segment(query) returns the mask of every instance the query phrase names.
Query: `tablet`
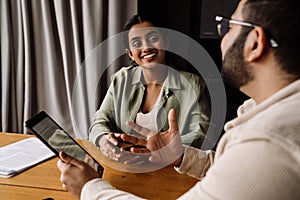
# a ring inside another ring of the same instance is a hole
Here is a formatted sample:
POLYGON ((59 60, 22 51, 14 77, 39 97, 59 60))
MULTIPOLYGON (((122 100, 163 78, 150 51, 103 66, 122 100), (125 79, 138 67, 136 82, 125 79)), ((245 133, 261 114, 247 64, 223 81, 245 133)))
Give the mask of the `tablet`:
POLYGON ((59 157, 59 152, 62 151, 75 158, 82 161, 86 162, 98 172, 100 178, 102 177, 104 169, 88 152, 84 149, 65 131, 45 112, 41 110, 41 112, 34 116, 30 119, 25 122, 25 126, 35 135, 52 151, 59 157))

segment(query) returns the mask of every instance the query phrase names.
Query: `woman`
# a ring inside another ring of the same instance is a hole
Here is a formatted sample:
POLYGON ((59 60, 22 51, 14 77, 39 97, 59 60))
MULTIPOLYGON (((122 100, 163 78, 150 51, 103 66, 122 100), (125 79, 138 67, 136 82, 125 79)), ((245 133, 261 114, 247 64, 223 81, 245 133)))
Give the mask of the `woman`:
POLYGON ((90 140, 97 146, 99 146, 103 154, 111 159, 124 161, 120 150, 120 146, 125 145, 120 138, 120 133, 137 134, 126 126, 126 121, 133 121, 142 126, 155 131, 164 131, 168 129, 167 114, 171 107, 175 109, 182 142, 186 145, 191 145, 195 147, 200 148, 209 124, 209 114, 204 93, 205 85, 202 79, 196 75, 191 73, 181 71, 177 71, 166 65, 171 65, 167 55, 168 40, 162 30, 154 25, 151 21, 138 15, 134 15, 127 23, 124 28, 124 43, 126 48, 126 52, 132 61, 132 65, 121 69, 113 76, 111 84, 99 110, 95 113, 95 117, 90 129, 90 140))

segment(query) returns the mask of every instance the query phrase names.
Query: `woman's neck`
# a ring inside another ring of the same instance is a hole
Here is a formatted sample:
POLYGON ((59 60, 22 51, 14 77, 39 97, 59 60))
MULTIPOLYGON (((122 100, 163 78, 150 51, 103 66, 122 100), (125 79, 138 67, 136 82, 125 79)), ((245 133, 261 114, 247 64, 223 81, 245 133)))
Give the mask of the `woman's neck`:
POLYGON ((143 77, 146 85, 147 84, 158 84, 162 85, 166 78, 168 74, 168 71, 167 66, 164 66, 160 65, 159 67, 155 67, 147 68, 142 67, 143 77))

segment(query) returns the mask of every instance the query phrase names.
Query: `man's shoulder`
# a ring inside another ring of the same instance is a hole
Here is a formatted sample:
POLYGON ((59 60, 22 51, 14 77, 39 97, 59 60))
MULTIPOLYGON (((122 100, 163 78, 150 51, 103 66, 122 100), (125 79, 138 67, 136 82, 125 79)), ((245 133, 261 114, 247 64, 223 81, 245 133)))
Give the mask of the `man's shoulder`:
MULTIPOLYGON (((258 112, 250 118, 246 117, 248 113, 245 113, 245 116, 241 116, 240 121, 236 120, 231 123, 227 123, 230 125, 226 125, 230 133, 230 128, 227 126, 234 125, 235 129, 233 129, 229 137, 234 138, 238 141, 247 141, 263 139, 269 142, 278 144, 278 145, 291 148, 300 146, 300 109, 298 109, 300 106, 300 102, 298 99, 300 98, 300 94, 298 93, 285 98, 274 103, 263 109, 255 108, 249 112, 258 112)), ((251 100, 246 103, 253 103, 251 100)))

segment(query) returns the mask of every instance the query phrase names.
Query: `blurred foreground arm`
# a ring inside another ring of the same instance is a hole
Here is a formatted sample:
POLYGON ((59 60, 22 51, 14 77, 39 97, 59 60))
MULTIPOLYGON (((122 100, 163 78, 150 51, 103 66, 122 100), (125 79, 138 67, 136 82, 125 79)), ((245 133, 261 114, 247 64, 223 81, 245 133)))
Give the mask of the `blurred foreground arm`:
POLYGON ((104 199, 141 199, 141 198, 125 192, 118 190, 113 187, 106 181, 102 179, 98 178, 98 173, 91 167, 86 163, 78 160, 60 151, 60 158, 57 163, 57 167, 61 172, 60 180, 62 183, 62 187, 79 198, 83 200, 104 199))

